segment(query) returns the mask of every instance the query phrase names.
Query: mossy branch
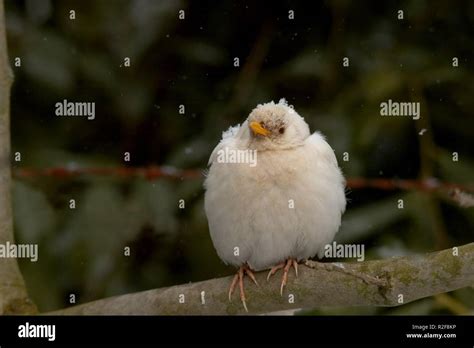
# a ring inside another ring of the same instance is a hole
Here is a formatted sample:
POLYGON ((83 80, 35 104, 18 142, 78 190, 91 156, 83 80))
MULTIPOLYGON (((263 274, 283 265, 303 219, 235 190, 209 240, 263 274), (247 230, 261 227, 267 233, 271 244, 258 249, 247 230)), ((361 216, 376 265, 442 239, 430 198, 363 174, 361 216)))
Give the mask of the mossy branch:
MULTIPOLYGON (((427 254, 370 261, 337 264, 308 262, 308 267, 300 266, 298 279, 292 272, 282 297, 279 292, 281 277, 275 276, 266 282, 266 271, 255 274, 260 286, 255 286, 249 279, 245 284, 249 314, 258 314, 300 308, 315 308, 321 306, 396 306, 430 296, 474 285, 474 242, 460 247, 427 254), (294 304, 290 300, 290 294, 294 296, 294 304)), ((228 290, 232 277, 225 277, 195 283, 191 283, 108 298, 48 313, 58 315, 100 315, 111 314, 174 315, 209 315, 246 314, 238 296, 235 292, 231 303, 228 299, 228 290), (202 303, 203 290, 205 303, 202 303)))

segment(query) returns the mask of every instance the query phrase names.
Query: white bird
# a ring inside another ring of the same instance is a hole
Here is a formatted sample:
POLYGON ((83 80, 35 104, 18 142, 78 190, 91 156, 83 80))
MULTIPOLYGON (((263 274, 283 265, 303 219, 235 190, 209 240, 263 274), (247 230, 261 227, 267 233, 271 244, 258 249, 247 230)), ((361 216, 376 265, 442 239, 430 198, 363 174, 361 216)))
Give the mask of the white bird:
POLYGON ((287 282, 288 270, 293 266, 297 276, 297 263, 317 255, 322 258, 325 245, 332 242, 341 224, 341 217, 346 208, 345 180, 338 166, 334 151, 318 131, 311 135, 307 123, 282 98, 277 105, 273 102, 258 105, 250 114, 245 122, 224 132, 222 139, 211 154, 209 162, 210 167, 205 182, 205 208, 212 240, 219 257, 226 263, 240 267, 232 282, 229 292, 229 300, 238 282, 241 300, 247 311, 243 280, 245 273, 258 285, 252 271, 270 269, 267 279, 279 269, 284 268, 280 293, 287 282), (255 155, 256 163, 234 163, 236 159, 248 159, 255 155), (224 152, 235 156, 221 156, 224 152), (248 156, 241 155, 248 152, 248 156))

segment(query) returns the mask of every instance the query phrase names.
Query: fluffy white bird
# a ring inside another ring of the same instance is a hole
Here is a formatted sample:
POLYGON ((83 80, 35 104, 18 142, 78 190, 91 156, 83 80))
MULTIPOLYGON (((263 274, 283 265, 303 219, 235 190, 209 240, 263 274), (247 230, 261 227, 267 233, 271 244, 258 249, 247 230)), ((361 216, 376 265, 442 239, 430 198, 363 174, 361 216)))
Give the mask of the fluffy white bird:
POLYGON ((322 257, 325 245, 331 243, 341 224, 341 217, 346 207, 345 180, 339 168, 333 150, 320 133, 316 132, 311 135, 307 123, 283 99, 277 104, 273 102, 258 105, 250 114, 245 122, 224 132, 222 139, 211 154, 209 162, 210 167, 205 183, 205 208, 212 240, 219 257, 226 263, 240 267, 232 282, 229 292, 229 300, 235 287, 239 283, 241 301, 247 311, 243 280, 245 273, 256 283, 253 271, 271 269, 267 278, 283 267, 281 294, 286 283, 289 269, 293 266, 296 272, 298 262, 316 256, 322 257), (256 163, 236 163, 235 159, 256 158, 256 163), (224 152, 235 156, 221 156, 224 152), (248 152, 248 156, 241 155, 248 152))

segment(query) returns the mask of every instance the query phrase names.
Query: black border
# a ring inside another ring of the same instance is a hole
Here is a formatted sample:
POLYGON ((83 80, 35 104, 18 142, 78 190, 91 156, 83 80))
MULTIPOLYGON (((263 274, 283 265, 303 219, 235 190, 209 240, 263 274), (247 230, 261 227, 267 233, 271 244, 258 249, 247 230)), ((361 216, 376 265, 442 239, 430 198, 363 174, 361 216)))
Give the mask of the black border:
POLYGON ((341 344, 345 345, 364 344, 426 345, 433 346, 441 345, 474 347, 474 316, 288 316, 230 316, 226 317, 218 316, 2 316, 0 320, 0 346, 3 348, 19 344, 23 345, 92 344, 138 345, 149 344, 217 344, 224 345, 229 343, 242 344, 252 343, 261 344, 278 343, 292 346, 296 344, 307 343, 313 346, 341 344), (50 343, 46 338, 18 338, 18 326, 26 323, 35 324, 56 324, 56 340, 50 343), (457 338, 424 338, 410 339, 406 337, 406 333, 455 333, 457 338), (413 329, 413 324, 420 325, 456 325, 456 329, 448 330, 435 329, 424 331, 413 329))

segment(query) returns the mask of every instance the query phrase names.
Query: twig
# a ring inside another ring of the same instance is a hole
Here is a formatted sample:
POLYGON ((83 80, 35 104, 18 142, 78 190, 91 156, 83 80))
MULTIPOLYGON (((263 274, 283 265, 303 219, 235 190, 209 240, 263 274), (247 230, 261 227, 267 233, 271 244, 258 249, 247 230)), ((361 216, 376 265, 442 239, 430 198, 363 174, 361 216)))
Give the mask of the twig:
POLYGON ((403 190, 413 190, 427 192, 435 192, 444 191, 448 192, 449 190, 458 189, 466 191, 474 191, 474 185, 463 185, 452 183, 441 182, 435 178, 431 178, 423 180, 405 179, 368 178, 351 178, 347 180, 347 186, 354 189, 363 189, 370 188, 382 190, 394 190, 398 189, 403 190))
POLYGON ((81 168, 74 168, 58 167, 38 169, 36 168, 15 168, 13 172, 14 177, 20 178, 51 177, 63 179, 85 176, 114 176, 124 178, 136 177, 143 178, 150 180, 154 180, 160 178, 181 179, 202 178, 205 170, 196 169, 183 170, 165 166, 133 167, 127 167, 103 167, 81 168))
POLYGON ((256 79, 269 48, 271 42, 273 29, 274 28, 271 22, 267 18, 262 25, 261 30, 247 59, 238 77, 235 87, 235 92, 233 97, 229 104, 229 109, 233 110, 241 105, 252 91, 252 87, 251 87, 256 79))
MULTIPOLYGON (((179 169, 167 166, 129 167, 123 167, 94 167, 76 168, 72 167, 32 168, 17 167, 13 169, 13 173, 14 177, 22 179, 41 177, 50 177, 66 179, 83 176, 114 176, 123 178, 136 177, 152 180, 163 178, 176 179, 199 179, 204 177, 205 169, 179 169)), ((414 190, 426 192, 444 192, 449 193, 458 190, 474 192, 474 185, 462 185, 458 184, 441 182, 434 178, 424 180, 402 179, 374 178, 347 178, 347 187, 354 189, 402 190, 414 190)))
POLYGON ((351 277, 357 278, 369 285, 374 285, 380 287, 387 286, 387 281, 384 279, 380 279, 367 274, 362 273, 355 271, 351 269, 346 269, 343 263, 326 263, 308 260, 305 263, 306 266, 315 269, 321 269, 325 270, 329 272, 340 272, 351 277))

